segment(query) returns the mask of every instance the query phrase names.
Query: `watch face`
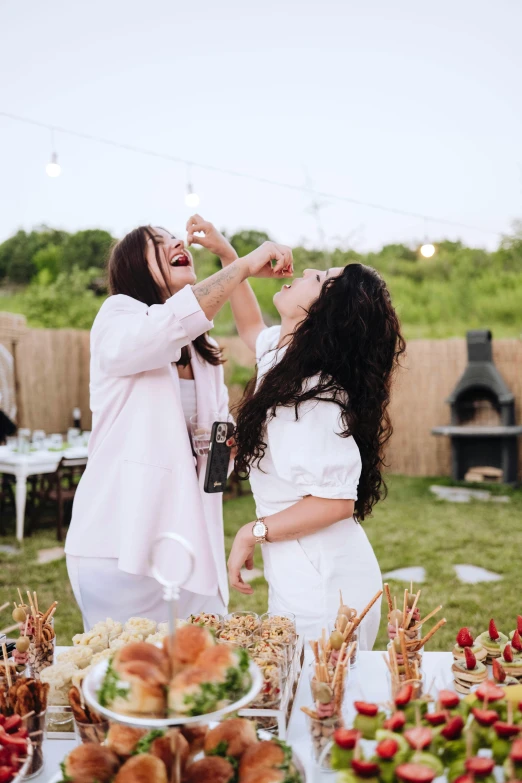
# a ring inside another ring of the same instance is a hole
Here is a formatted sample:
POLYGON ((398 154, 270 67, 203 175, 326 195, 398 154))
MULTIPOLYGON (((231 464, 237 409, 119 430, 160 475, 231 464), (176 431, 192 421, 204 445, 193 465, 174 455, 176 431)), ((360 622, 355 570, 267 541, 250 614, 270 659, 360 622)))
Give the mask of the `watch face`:
POLYGON ((266 531, 266 527, 264 523, 260 522, 256 522, 256 523, 253 528, 253 532, 256 537, 261 537, 265 536, 266 531))

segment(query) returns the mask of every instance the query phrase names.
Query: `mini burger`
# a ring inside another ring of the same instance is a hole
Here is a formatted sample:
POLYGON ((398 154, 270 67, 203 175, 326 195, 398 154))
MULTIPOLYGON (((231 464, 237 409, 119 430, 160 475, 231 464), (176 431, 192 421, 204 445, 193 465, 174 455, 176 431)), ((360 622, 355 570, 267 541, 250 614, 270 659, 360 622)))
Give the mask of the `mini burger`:
MULTIPOLYGON (((261 769, 270 770, 275 770, 279 772, 289 770, 292 765, 291 760, 291 751, 281 742, 273 740, 256 743, 247 748, 240 761, 239 770, 239 783, 251 783, 250 778, 254 779, 254 773, 259 775, 261 769)), ((286 775, 285 773, 280 780, 285 780, 286 775)), ((267 783, 272 778, 268 777, 267 783)))
POLYGON ((137 745, 141 739, 147 735, 146 730, 114 723, 110 725, 106 740, 107 747, 114 751, 121 759, 129 758, 134 752, 137 745))
POLYGON ((188 666, 194 665, 201 654, 206 650, 215 646, 216 644, 214 637, 210 631, 205 627, 192 625, 187 625, 177 629, 174 639, 167 637, 164 642, 164 648, 170 655, 174 673, 178 673, 188 666))
POLYGON ((257 743, 258 741, 255 725, 252 721, 240 718, 232 718, 222 722, 208 732, 205 740, 204 749, 206 755, 219 755, 237 758, 241 757, 248 747, 257 743))
POLYGON ((114 779, 114 783, 168 783, 168 777, 166 768, 162 761, 156 757, 148 754, 141 754, 143 755, 133 756, 123 765, 114 779))
POLYGON ((76 747, 66 758, 62 766, 65 779, 71 779, 78 783, 108 783, 112 780, 120 765, 119 759, 111 749, 94 743, 87 743, 76 747))
POLYGON ((184 783, 232 783, 235 778, 235 773, 234 768, 228 760, 217 756, 215 757, 209 757, 195 762, 190 765, 185 772, 184 783))
MULTIPOLYGON (((161 668, 137 657, 124 663, 118 660, 119 650, 114 659, 110 661, 100 688, 98 692, 98 698, 101 705, 120 713, 133 715, 142 714, 161 716, 165 715, 166 701, 165 695, 168 679, 161 668)), ((151 645, 143 645, 154 650, 151 645)))

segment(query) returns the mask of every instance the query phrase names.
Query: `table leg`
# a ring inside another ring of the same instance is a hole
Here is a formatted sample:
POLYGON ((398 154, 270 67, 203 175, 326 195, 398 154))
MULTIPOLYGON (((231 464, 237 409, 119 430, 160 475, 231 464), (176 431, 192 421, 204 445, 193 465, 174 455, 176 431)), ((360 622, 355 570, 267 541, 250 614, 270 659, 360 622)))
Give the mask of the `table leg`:
POLYGON ((18 541, 23 541, 24 533, 24 525, 27 489, 27 477, 24 475, 16 475, 16 494, 15 498, 16 504, 16 536, 18 541))

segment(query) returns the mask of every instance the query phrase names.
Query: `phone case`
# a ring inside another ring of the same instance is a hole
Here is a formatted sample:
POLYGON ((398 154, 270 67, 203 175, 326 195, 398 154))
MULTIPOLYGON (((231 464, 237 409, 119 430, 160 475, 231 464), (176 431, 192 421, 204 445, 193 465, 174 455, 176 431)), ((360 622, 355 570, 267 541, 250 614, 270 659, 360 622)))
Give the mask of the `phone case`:
POLYGON ((218 493, 224 491, 226 487, 228 470, 230 458, 230 447, 226 445, 226 441, 233 435, 234 427, 232 423, 228 422, 214 422, 212 429, 204 485, 204 491, 207 493, 218 493))

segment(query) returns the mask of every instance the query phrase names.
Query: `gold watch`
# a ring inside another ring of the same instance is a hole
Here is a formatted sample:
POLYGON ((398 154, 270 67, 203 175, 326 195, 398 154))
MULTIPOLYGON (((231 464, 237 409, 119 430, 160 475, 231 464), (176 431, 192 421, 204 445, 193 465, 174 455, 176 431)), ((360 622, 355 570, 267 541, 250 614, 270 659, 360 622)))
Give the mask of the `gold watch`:
POLYGON ((268 529, 264 521, 264 517, 256 520, 254 524, 252 529, 252 533, 255 539, 256 543, 267 543, 268 529))

